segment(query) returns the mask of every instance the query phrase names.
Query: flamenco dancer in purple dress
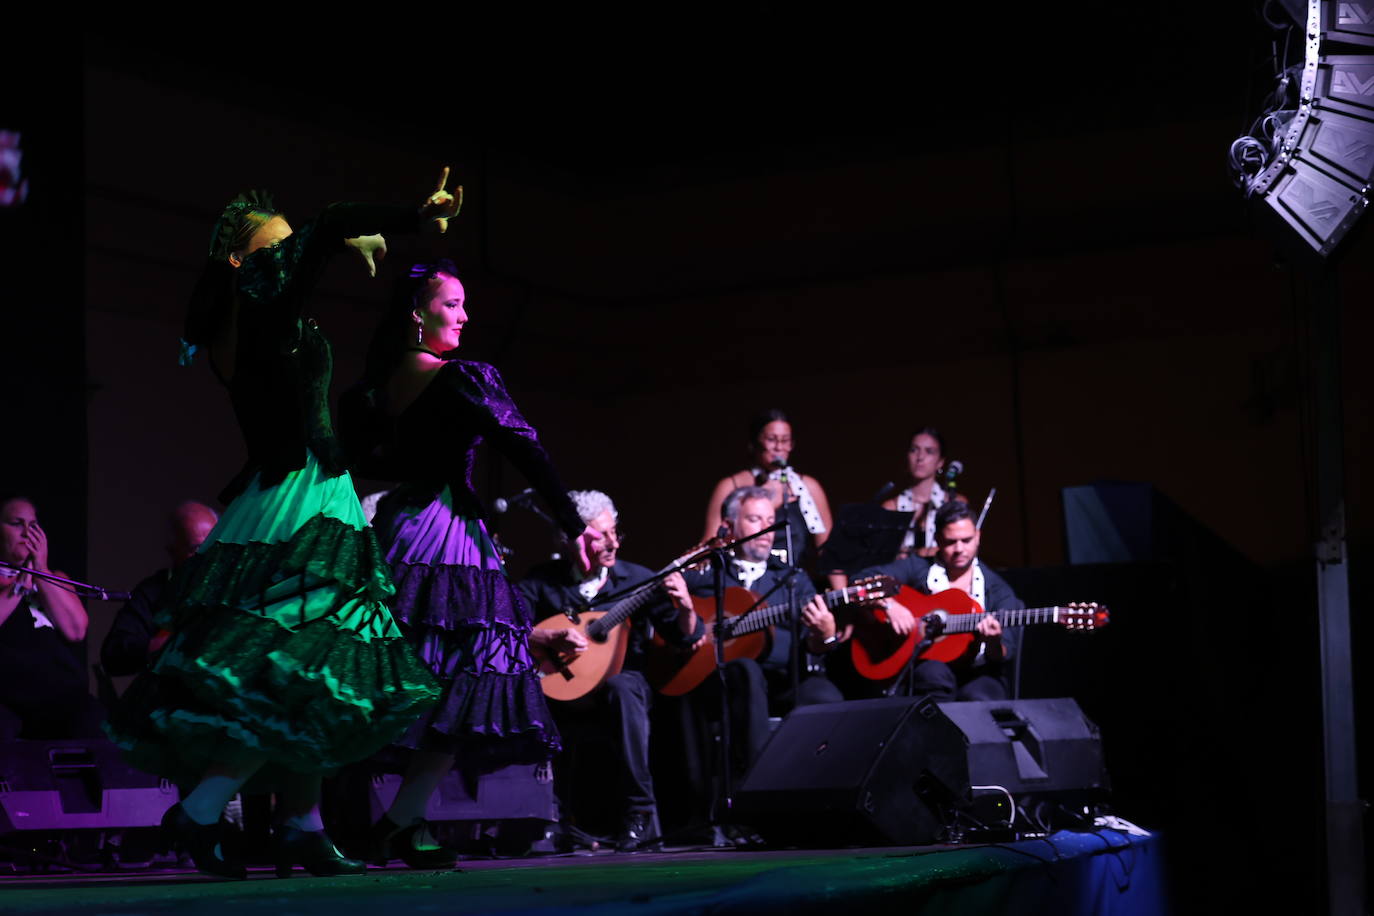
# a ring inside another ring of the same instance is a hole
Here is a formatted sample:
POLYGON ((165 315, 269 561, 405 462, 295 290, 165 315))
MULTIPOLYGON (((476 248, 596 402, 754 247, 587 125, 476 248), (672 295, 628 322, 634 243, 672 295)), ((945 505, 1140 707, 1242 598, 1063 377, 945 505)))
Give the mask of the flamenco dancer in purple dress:
POLYGON ((422 817, 431 794, 456 763, 479 770, 549 760, 560 749, 559 738, 543 696, 529 648, 531 638, 562 654, 585 649, 585 638, 575 630, 534 631, 531 610, 509 580, 483 522, 470 479, 477 446, 484 439, 511 460, 548 502, 586 569, 601 535, 583 523, 532 428, 515 406, 494 366, 445 356, 458 348, 466 318, 464 289, 450 261, 416 265, 400 284, 370 348, 365 379, 347 398, 342 416, 345 436, 368 476, 402 481, 379 505, 374 524, 397 583, 392 610, 419 656, 444 687, 440 701, 399 743, 414 750, 394 803, 371 830, 369 858, 381 862, 396 856, 417 869, 452 866, 457 854, 433 842, 422 817))
POLYGON ((458 203, 443 189, 447 168, 437 190, 418 208, 336 204, 294 230, 261 191, 242 194, 226 206, 212 234, 209 256, 188 312, 182 362, 200 348, 229 392, 250 462, 222 497, 230 503, 209 536, 173 580, 157 622, 172 633, 151 672, 133 683, 111 721, 111 732, 137 766, 195 787, 163 818, 164 829, 188 850, 201 872, 242 879, 246 873, 220 817, 226 803, 244 786, 276 792, 278 822, 273 835, 278 876, 301 864, 317 875, 360 874, 366 863, 342 857, 324 832, 319 810, 320 775, 370 755, 397 738, 439 695, 433 676, 418 663, 386 606, 394 590, 379 546, 361 511, 328 411, 331 348, 307 310, 315 284, 329 258, 351 245, 362 251, 381 242, 358 239, 375 233, 443 229, 458 203))

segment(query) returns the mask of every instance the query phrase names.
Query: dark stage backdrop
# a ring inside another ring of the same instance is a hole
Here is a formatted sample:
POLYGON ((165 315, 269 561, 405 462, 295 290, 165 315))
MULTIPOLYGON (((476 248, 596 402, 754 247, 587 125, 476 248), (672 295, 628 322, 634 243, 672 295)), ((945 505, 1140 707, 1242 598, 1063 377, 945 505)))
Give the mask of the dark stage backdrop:
MULTIPOLYGON (((31 497, 49 539, 51 566, 79 579, 86 573, 87 504, 87 450, 84 299, 82 246, 84 241, 82 78, 77 67, 18 41, 0 59, 0 131, 10 132, 7 145, 19 147, 17 179, 27 184, 27 199, 0 206, 0 410, 4 431, 0 438, 0 492, 31 497)), ((7 185, 14 180, 16 160, 6 158, 7 185)))
MULTIPOLYGON (((94 65, 87 69, 87 232, 91 574, 100 581, 130 584, 163 562, 163 516, 179 498, 212 499, 243 458, 226 400, 203 365, 181 370, 174 362, 181 310, 218 208, 240 186, 271 186, 296 220, 335 199, 418 200, 444 162, 468 188, 468 206, 442 240, 394 240, 392 266, 421 251, 453 254, 469 283, 467 355, 497 362, 571 486, 605 488, 621 505, 633 559, 657 565, 698 538, 713 482, 743 464, 745 419, 762 406, 779 405, 795 416, 796 464, 822 481, 833 504, 861 500, 901 472, 909 431, 919 423, 940 426, 967 469, 963 484, 975 503, 997 486, 984 551, 994 564, 1047 566, 1063 560, 1060 487, 1101 479, 1147 480, 1259 564, 1283 563, 1306 553, 1300 377, 1292 279, 1267 242, 1250 235, 1215 165, 1231 124, 1197 119, 1163 126, 1173 141, 1163 150, 1120 130, 948 151, 868 148, 850 159, 798 149, 791 166, 752 176, 702 168, 696 180, 635 171, 638 180, 562 172, 455 124, 446 142, 428 145, 357 128, 344 117, 286 117, 94 65), (1136 156, 1107 171, 1098 166, 1113 149, 1136 156), (1130 195, 1117 187, 1120 169, 1139 175, 1130 195)), ((387 284, 342 259, 332 267, 314 312, 336 346, 336 390, 353 379, 387 284)), ((1347 258, 1348 417, 1363 415, 1369 371, 1355 344, 1367 332, 1368 257, 1347 258)), ((505 520, 520 571, 550 548, 536 521, 517 514, 505 520)), ((1352 422, 1347 446, 1360 455, 1368 427, 1352 422)), ((525 485, 507 468, 488 496, 525 485)), ((1352 461, 1351 505, 1366 484, 1352 461)))
MULTIPOLYGON (((1303 291, 1270 243, 1253 232, 1223 170, 1226 146, 1245 124, 1246 53, 1213 68, 1212 102, 1154 82, 1185 79, 1154 57, 1186 52, 1161 45, 1134 59, 1137 84, 1096 88, 1096 108, 989 110, 981 130, 945 130, 891 108, 876 129, 745 143, 703 109, 659 123, 649 139, 634 132, 652 109, 597 95, 601 121, 578 127, 581 106, 544 125, 534 95, 482 82, 488 105, 508 103, 510 119, 467 117, 457 101, 436 120, 399 88, 368 113, 328 95, 263 98, 203 84, 171 66, 165 72, 104 38, 85 69, 85 224, 86 322, 89 576, 127 588, 164 562, 165 514, 182 498, 212 499, 244 457, 226 400, 203 365, 183 370, 174 363, 181 312, 219 207, 241 187, 271 187, 296 221, 337 199, 420 200, 444 163, 469 192, 465 212, 443 240, 393 240, 392 269, 419 253, 453 255, 469 289, 465 356, 496 362, 571 486, 604 488, 620 503, 628 559, 660 565, 698 539, 713 483, 745 462, 744 423, 760 407, 782 406, 795 420, 797 466, 822 481, 833 505, 862 500, 902 472, 910 430, 929 423, 945 431, 974 503, 996 486, 983 552, 993 565, 1051 567, 1065 561, 1060 488, 1102 479, 1147 481, 1251 562, 1307 589, 1310 417, 1304 400, 1303 291), (596 129, 623 119, 611 138, 596 129)), ((1367 231, 1343 259, 1349 519, 1357 550, 1372 543, 1362 501, 1368 486, 1370 361, 1363 358, 1374 259, 1367 231)), ((336 347, 336 392, 353 380, 387 285, 341 259, 325 279, 314 314, 336 347)), ((547 530, 527 513, 501 519, 517 575, 553 549, 547 530)), ((1245 658, 1247 678, 1294 694, 1304 715, 1318 716, 1317 683, 1305 663, 1294 683, 1264 681, 1265 658, 1245 658)), ((479 487, 488 499, 526 486, 500 461, 484 463, 479 487)), ((1113 684, 1142 703, 1169 665, 1170 647, 1158 646, 1159 667, 1113 684)), ((1195 705, 1220 721, 1233 697, 1210 685, 1195 705)), ((94 644, 115 608, 93 606, 94 644)), ((1248 626, 1241 601, 1212 609, 1248 626)), ((1298 607, 1302 627, 1313 626, 1314 610, 1298 607)))

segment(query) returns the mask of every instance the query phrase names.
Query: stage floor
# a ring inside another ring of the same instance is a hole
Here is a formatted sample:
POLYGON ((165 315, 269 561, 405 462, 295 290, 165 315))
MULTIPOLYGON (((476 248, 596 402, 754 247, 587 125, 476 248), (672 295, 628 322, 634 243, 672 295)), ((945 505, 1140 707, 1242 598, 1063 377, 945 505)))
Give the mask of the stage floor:
POLYGON ((270 870, 253 871, 247 881, 225 882, 186 872, 129 872, 113 875, 13 876, 0 879, 0 910, 6 913, 195 914, 324 914, 499 913, 712 914, 822 913, 835 916, 840 907, 860 907, 870 913, 1167 914, 1161 845, 1156 837, 1135 837, 1106 829, 1090 833, 1059 832, 1045 839, 995 845, 789 851, 684 850, 650 854, 589 853, 522 859, 464 861, 455 872, 416 872, 398 868, 370 870, 366 876, 322 880, 299 870, 288 880, 277 879, 270 870))

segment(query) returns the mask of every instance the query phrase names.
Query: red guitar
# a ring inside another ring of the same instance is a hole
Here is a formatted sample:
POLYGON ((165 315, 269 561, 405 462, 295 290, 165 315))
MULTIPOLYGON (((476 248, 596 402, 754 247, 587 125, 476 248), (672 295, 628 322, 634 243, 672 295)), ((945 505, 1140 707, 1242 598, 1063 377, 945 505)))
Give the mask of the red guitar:
POLYGON ((934 638, 934 643, 920 654, 921 659, 951 662, 963 656, 970 646, 977 623, 988 613, 998 619, 1004 629, 1031 625, 1052 624, 1075 630, 1094 630, 1109 623, 1108 609, 1095 603, 986 612, 966 593, 958 589, 949 589, 929 596, 908 587, 902 587, 894 599, 916 617, 913 631, 903 636, 893 632, 882 609, 873 610, 874 620, 856 628, 851 651, 855 670, 868 679, 882 681, 894 678, 902 672, 917 645, 926 640, 928 631, 934 638))
MULTIPOLYGON (((697 596, 693 598, 694 611, 706 623, 706 639, 693 651, 679 651, 669 646, 656 634, 644 674, 654 688, 667 696, 679 696, 695 688, 716 668, 713 624, 717 616, 716 602, 708 597, 697 596)), ((726 588, 723 598, 724 614, 732 620, 723 653, 727 661, 743 658, 756 658, 763 652, 767 642, 767 629, 790 618, 787 604, 765 605, 752 609, 759 596, 741 587, 726 588)), ((895 595, 900 586, 891 576, 875 576, 856 581, 848 587, 823 593, 822 598, 832 611, 848 605, 865 604, 895 595)))

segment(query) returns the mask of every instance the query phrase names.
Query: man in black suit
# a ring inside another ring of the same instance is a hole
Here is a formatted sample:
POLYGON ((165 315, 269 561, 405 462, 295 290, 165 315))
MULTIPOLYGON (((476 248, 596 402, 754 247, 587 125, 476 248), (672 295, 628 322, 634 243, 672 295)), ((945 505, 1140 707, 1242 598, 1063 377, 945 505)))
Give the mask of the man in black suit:
MULTIPOLYGON (((655 631, 670 644, 684 649, 704 636, 704 628, 694 613, 682 575, 676 572, 664 579, 659 596, 635 613, 623 668, 584 698, 569 703, 549 702, 561 731, 570 736, 596 726, 609 732, 615 745, 618 771, 614 776, 625 806, 622 829, 615 846, 620 851, 631 852, 655 845, 658 836, 657 807, 649 763, 649 715, 653 694, 642 672, 649 640, 655 631)), ((599 597, 618 594, 652 578, 651 569, 619 559, 620 536, 617 510, 608 496, 598 490, 569 492, 583 522, 602 534, 589 572, 583 575, 568 559, 557 560, 534 567, 518 586, 539 620, 594 601, 599 597)), ((574 629, 571 637, 585 645, 585 637, 574 629)), ((596 604, 596 610, 608 610, 612 604, 596 604)), ((564 794, 573 789, 562 779, 564 794)))
MULTIPOLYGON (((724 673, 730 703, 732 768, 737 781, 760 753, 769 736, 769 713, 780 716, 797 706, 843 701, 841 691, 825 676, 822 656, 840 645, 849 632, 839 624, 806 575, 771 553, 776 533, 770 532, 735 545, 723 573, 724 586, 748 588, 770 605, 784 605, 794 588, 803 639, 798 697, 791 696, 792 633, 789 625, 776 625, 760 659, 739 658, 727 663, 724 673)), ((722 517, 730 538, 748 537, 773 526, 776 516, 770 491, 756 486, 745 486, 732 491, 723 502, 722 517)), ((719 679, 712 675, 690 695, 699 712, 712 716, 719 707, 719 679)), ((714 597, 715 575, 709 563, 704 569, 686 573, 687 586, 694 597, 714 597)))
MULTIPOLYGON (((857 577, 880 574, 891 576, 903 584, 928 595, 955 587, 967 593, 986 611, 1024 608, 1024 604, 1002 577, 978 561, 980 538, 969 504, 953 499, 941 506, 936 515, 937 551, 933 560, 913 556, 860 571, 857 577)), ((1019 639, 1017 630, 1004 631, 997 619, 989 615, 979 621, 967 653, 950 663, 919 659, 913 665, 910 682, 913 695, 933 697, 938 700, 1000 700, 1009 697, 1013 654, 1019 639)), ((891 628, 899 635, 910 633, 916 622, 911 612, 890 599, 883 604, 891 628)))

